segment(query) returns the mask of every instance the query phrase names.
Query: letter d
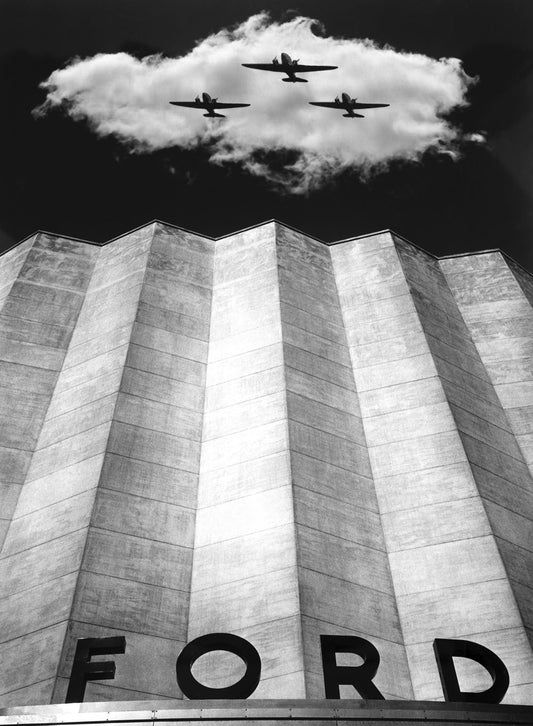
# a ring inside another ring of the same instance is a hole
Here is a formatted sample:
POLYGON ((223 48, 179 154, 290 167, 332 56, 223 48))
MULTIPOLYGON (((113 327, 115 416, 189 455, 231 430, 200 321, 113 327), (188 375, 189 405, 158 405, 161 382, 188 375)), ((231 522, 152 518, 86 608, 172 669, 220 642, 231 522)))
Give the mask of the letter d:
POLYGON ((497 655, 487 648, 472 641, 447 639, 435 639, 433 645, 434 650, 445 700, 456 702, 500 703, 507 691, 509 684, 509 674, 505 665, 497 655), (454 664, 453 657, 459 657, 468 658, 475 661, 484 667, 492 675, 493 683, 489 689, 479 692, 467 692, 460 689, 454 664))

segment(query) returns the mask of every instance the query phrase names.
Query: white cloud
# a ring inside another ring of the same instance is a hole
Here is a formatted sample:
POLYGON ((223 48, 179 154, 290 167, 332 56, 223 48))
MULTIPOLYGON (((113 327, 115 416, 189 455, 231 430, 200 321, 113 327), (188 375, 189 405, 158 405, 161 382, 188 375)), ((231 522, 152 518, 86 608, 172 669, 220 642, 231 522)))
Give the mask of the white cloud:
POLYGON ((147 152, 173 146, 185 148, 207 145, 214 163, 238 162, 250 173, 264 176, 278 186, 297 193, 319 187, 342 170, 355 167, 365 173, 398 158, 416 160, 429 148, 456 155, 458 144, 466 140, 481 141, 483 136, 464 137, 442 117, 452 108, 466 104, 465 95, 471 80, 463 71, 459 60, 452 58, 436 59, 380 47, 368 40, 316 36, 312 31, 317 21, 302 16, 283 23, 272 22, 266 13, 257 14, 233 29, 225 29, 198 42, 188 54, 174 59, 154 56, 138 60, 125 53, 101 54, 85 59, 75 59, 65 68, 54 71, 43 85, 48 97, 39 112, 61 105, 75 119, 87 119, 97 135, 115 135, 135 150, 147 152), (282 83, 280 75, 243 68, 242 62, 268 62, 284 50, 303 63, 337 65, 338 70, 305 75, 309 84, 282 83), (230 110, 226 119, 205 119, 200 111, 169 106, 168 100, 191 100, 203 90, 222 101, 251 103, 251 108, 230 110), (345 119, 339 111, 308 106, 310 100, 331 100, 344 90, 363 102, 389 102, 391 107, 364 111, 365 119, 345 119), (273 167, 270 152, 288 151, 292 161, 273 167))

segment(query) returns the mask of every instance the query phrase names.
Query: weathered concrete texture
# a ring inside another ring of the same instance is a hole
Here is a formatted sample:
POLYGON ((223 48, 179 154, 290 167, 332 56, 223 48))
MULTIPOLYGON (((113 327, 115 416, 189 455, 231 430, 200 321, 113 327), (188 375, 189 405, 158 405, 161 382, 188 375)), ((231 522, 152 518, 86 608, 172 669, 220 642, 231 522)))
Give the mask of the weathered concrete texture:
MULTIPOLYGON (((56 445, 45 450, 40 437, 46 430, 46 415, 79 315, 98 249, 86 244, 40 233, 2 258, 12 263, 13 280, 4 301, 1 316, 0 373, 3 385, 0 438, 4 455, 2 463, 2 486, 0 508, 5 534, 0 552, 1 612, 0 639, 0 656, 3 662, 15 662, 14 668, 6 669, 0 688, 0 692, 9 693, 25 687, 30 688, 25 697, 50 701, 57 661, 65 634, 73 584, 85 539, 79 527, 79 513, 67 503, 61 494, 53 496, 51 502, 30 484, 34 496, 29 498, 24 485, 38 480, 41 475, 55 474, 58 453, 56 445)), ((72 451, 84 450, 84 444, 74 437, 72 451)), ((78 460, 68 453, 64 462, 65 467, 78 460)))
POLYGON ((287 410, 296 538, 296 550, 307 698, 325 697, 319 646, 321 633, 361 635, 373 641, 381 652, 382 664, 375 682, 387 698, 408 698, 412 693, 381 524, 373 491, 369 459, 329 250, 318 242, 279 225, 277 239, 282 332, 285 356, 287 410))
MULTIPOLYGON (((196 529, 189 629, 189 639, 211 630, 235 632, 249 639, 261 652, 264 672, 256 695, 324 697, 319 633, 354 633, 373 639, 384 657, 377 683, 389 697, 409 697, 411 688, 394 598, 344 328, 328 249, 319 243, 274 223, 217 243, 216 253, 198 510, 196 529)), ((237 677, 241 666, 234 658, 217 657, 218 675, 213 677, 214 657, 198 663, 198 672, 216 686, 237 677)))
MULTIPOLYGON (((94 633, 101 635, 126 633, 128 646, 126 654, 117 657, 117 676, 113 682, 92 683, 87 692, 87 700, 118 700, 154 697, 179 698, 173 673, 175 657, 186 641, 194 524, 210 309, 213 252, 211 241, 156 224, 107 247, 111 259, 102 259, 101 276, 94 272, 95 298, 119 345, 101 353, 82 363, 85 353, 76 355, 77 367, 90 366, 100 377, 113 380, 113 371, 118 370, 110 415, 104 458, 72 608, 69 633, 63 651, 54 700, 63 701, 76 639, 94 633)), ((99 318, 87 311, 87 321, 99 318)))
POLYGON ((477 426, 478 432, 466 431, 467 421, 462 425, 468 438, 475 475, 496 540, 524 622, 533 644, 533 478, 533 308, 533 282, 531 276, 498 252, 441 260, 440 264, 492 384, 498 408, 491 399, 489 408, 485 405, 484 426, 477 426), (501 407, 506 414, 497 413, 501 407))
MULTIPOLYGON (((112 685, 93 683, 87 689, 87 699, 145 698, 147 694, 173 698, 180 697, 171 674, 176 654, 185 641, 190 577, 211 289, 212 242, 152 224, 99 250, 82 244, 82 250, 99 253, 84 299, 80 295, 77 323, 54 386, 0 560, 3 595, 1 602, 3 641, 9 650, 15 643, 23 661, 26 648, 34 647, 35 632, 63 632, 47 655, 50 671, 38 674, 39 683, 47 683, 47 700, 63 702, 77 637, 106 634, 117 628, 128 633, 128 652, 119 658, 119 673, 112 685), (142 659, 146 665, 142 677, 137 665, 142 659)), ((42 688, 34 687, 35 667, 17 667, 3 686, 8 702, 33 690, 42 699, 42 688)), ((37 315, 43 303, 25 300, 24 313, 37 315)), ((66 317, 64 292, 57 316, 66 317)), ((66 261, 59 259, 58 270, 67 269, 66 261)), ((88 282, 91 269, 83 263, 88 282)))
POLYGON ((0 549, 5 536, 42 427, 43 420, 78 316, 98 249, 90 245, 39 233, 2 257, 0 265, 0 398, 2 402, 0 413, 0 549))
MULTIPOLYGON (((533 673, 530 647, 525 645, 525 628, 516 603, 521 600, 504 565, 509 552, 498 548, 498 535, 485 493, 488 472, 502 475, 493 462, 498 461, 509 477, 508 496, 528 473, 505 415, 437 260, 388 233, 334 246, 332 252, 369 450, 415 697, 436 699, 441 691, 435 666, 428 667, 433 637, 462 637, 479 642, 500 653, 511 673, 511 681, 519 687, 507 697, 510 702, 526 702, 532 697, 533 673), (514 642, 509 654, 504 644, 514 642)), ((473 691, 487 686, 482 669, 470 670, 464 677, 473 691)))
MULTIPOLYGON (((131 325, 136 305, 131 300, 127 260, 123 248, 128 245, 125 238, 117 245, 100 250, 83 245, 81 250, 92 250, 99 255, 85 297, 80 297, 77 324, 56 382, 31 462, 4 546, 0 566, 6 574, 4 605, 12 613, 17 608, 32 615, 25 618, 23 628, 5 632, 9 647, 16 641, 21 653, 33 645, 35 630, 56 632, 59 624, 70 633, 73 601, 75 597, 93 509, 127 348, 124 341, 117 345, 116 329, 124 323, 131 325), (24 572, 31 572, 31 578, 19 576, 24 572)), ((47 655, 50 665, 51 699, 66 632, 47 655)), ((16 683, 8 684, 13 690, 26 689, 32 685, 32 670, 17 668, 16 683)), ((66 267, 64 260, 60 258, 60 266, 66 267)), ((62 255, 60 246, 55 255, 62 255)))
POLYGON ((3 305, 5 300, 9 294, 15 281, 17 278, 27 256, 34 243, 36 235, 34 235, 10 250, 0 257, 0 309, 3 305))
MULTIPOLYGON (((387 699, 443 699, 431 645, 435 637, 467 638, 498 652, 512 675, 506 703, 533 702, 532 610, 532 404, 529 400, 533 285, 527 274, 493 254, 438 261, 388 232, 329 246, 273 222, 214 241, 156 222, 100 248, 47 235, 35 236, 1 258, 0 379, 3 406, 0 449, 6 479, 1 491, 0 528, 7 533, 0 554, 0 659, 9 665, 0 677, 0 704, 64 701, 77 637, 124 634, 128 651, 116 657, 116 679, 88 684, 86 701, 181 699, 175 680, 175 658, 186 641, 209 632, 228 631, 249 639, 260 652, 264 670, 255 698, 323 698, 319 634, 360 634, 375 644, 382 658, 375 682, 387 699)), ((193 670, 199 679, 215 687, 231 683, 243 673, 238 658, 218 653, 200 659, 193 670)), ((473 691, 489 685, 483 668, 459 663, 462 688, 473 691)), ((354 698, 354 689, 343 686, 342 697, 354 698)))
MULTIPOLYGON (((521 452, 487 371, 474 344, 477 325, 472 319, 466 324, 437 261, 397 239, 397 247, 429 345, 434 357, 458 432, 465 450, 490 527, 491 537, 487 540, 481 535, 479 543, 480 550, 474 558, 479 574, 484 570, 483 578, 496 580, 503 576, 510 585, 526 628, 531 626, 531 582, 529 575, 520 573, 519 561, 526 565, 524 573, 533 572, 533 482, 521 452), (490 474, 501 475, 507 480, 505 499, 495 494, 494 485, 487 486, 490 474), (505 568, 499 567, 495 544, 505 568)), ((506 643, 517 638, 523 643, 524 633, 519 629, 506 633, 506 643)), ((526 671, 520 662, 521 678, 515 680, 515 685, 529 683, 533 675, 525 676, 526 671)), ((499 333, 507 331, 502 315, 498 322, 499 333)), ((461 583, 456 573, 455 584, 461 583)), ((491 632, 490 640, 498 636, 491 632)), ((529 690, 527 686, 522 690, 527 694, 529 690)), ((525 697, 515 694, 514 699, 525 697)))
MULTIPOLYGON (((251 641, 261 653, 264 666, 257 695, 272 698, 275 694, 305 696, 301 643, 295 539, 278 280, 275 225, 270 224, 218 241, 215 256, 211 324, 196 527, 188 639, 213 631, 233 632, 251 641)), ((230 682, 243 665, 235 657, 216 658, 216 670, 211 656, 199 661, 195 672, 207 683, 217 686, 230 682)))

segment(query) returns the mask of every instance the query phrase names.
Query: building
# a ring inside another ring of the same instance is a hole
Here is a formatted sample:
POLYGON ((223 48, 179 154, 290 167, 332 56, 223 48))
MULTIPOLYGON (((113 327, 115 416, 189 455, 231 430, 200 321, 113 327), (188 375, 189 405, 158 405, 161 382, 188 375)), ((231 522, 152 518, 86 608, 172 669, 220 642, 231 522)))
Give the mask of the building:
MULTIPOLYGON (((486 646, 505 662, 511 682, 502 704, 533 704, 533 277, 498 250, 437 259, 388 230, 328 245, 274 221, 214 240, 156 221, 101 246, 39 231, 2 256, 0 371, 3 400, 0 452, 3 479, 0 509, 0 706, 64 703, 78 638, 126 635, 126 653, 114 655, 116 678, 87 684, 85 702, 159 702, 182 698, 176 684, 175 657, 194 637, 220 631, 240 635, 255 645, 262 658, 262 677, 252 699, 324 699, 320 634, 358 635, 374 644, 382 657, 374 682, 387 700, 436 701, 444 698, 432 647, 434 638, 462 638, 486 646)), ((196 677, 214 687, 238 680, 243 664, 233 656, 214 654, 197 662, 196 677)), ((456 660, 462 690, 479 691, 491 686, 489 673, 471 660, 456 660)), ((532 709, 500 707, 506 719, 532 718, 532 709)), ((353 688, 342 686, 342 697, 358 698, 353 688)))

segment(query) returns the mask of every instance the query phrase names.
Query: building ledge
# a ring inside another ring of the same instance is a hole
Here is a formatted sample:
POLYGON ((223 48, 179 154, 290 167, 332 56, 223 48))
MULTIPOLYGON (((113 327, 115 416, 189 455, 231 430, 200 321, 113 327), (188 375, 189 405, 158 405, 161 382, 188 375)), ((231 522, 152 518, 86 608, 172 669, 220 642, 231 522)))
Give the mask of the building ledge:
POLYGON ((51 724, 102 724, 106 723, 151 724, 173 722, 223 722, 225 726, 229 724, 248 721, 257 724, 266 719, 271 724, 275 722, 346 722, 361 723, 367 726, 369 722, 387 724, 445 723, 449 726, 468 723, 513 724, 533 724, 533 706, 472 703, 453 703, 422 701, 362 700, 247 699, 249 700, 150 701, 55 704, 43 706, 29 706, 0 709, 0 725, 29 724, 36 726, 51 724))

